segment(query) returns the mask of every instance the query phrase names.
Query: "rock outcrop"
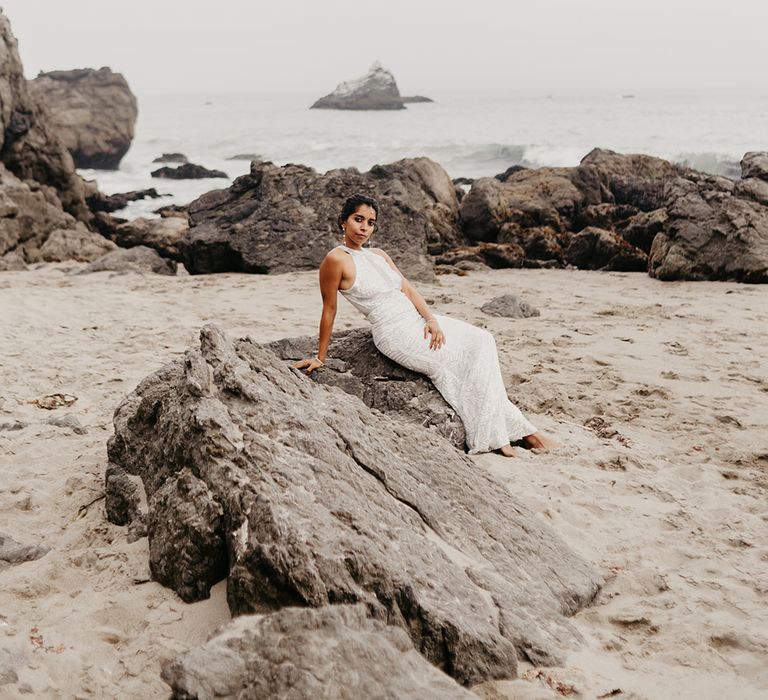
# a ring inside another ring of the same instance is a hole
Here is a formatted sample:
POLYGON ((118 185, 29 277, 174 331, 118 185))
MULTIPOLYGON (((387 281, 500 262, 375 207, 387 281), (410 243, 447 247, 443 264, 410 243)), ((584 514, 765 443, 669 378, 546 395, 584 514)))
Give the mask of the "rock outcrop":
MULTIPOLYGON (((361 328, 334 333, 328 350, 329 356, 324 367, 312 373, 311 378, 319 384, 337 387, 363 401, 367 406, 399 419, 433 430, 461 450, 465 449, 465 431, 460 418, 426 377, 397 364, 379 352, 373 342, 370 329, 361 328)), ((294 361, 314 355, 318 342, 317 337, 302 336, 280 340, 264 345, 265 348, 275 353, 280 359, 294 361)))
MULTIPOLYGON (((558 265, 571 264, 583 269, 645 271, 660 279, 721 280, 768 282, 768 152, 747 152, 741 164, 743 178, 737 182, 721 176, 709 175, 647 155, 625 155, 595 148, 574 168, 510 169, 498 177, 477 179, 460 203, 460 217, 466 234, 472 241, 489 241, 483 245, 507 243, 519 246, 524 252, 523 260, 510 260, 510 266, 529 266, 541 262, 558 265)), ((461 248, 442 254, 441 261, 467 253, 461 248)))
POLYGON ((648 262, 646 254, 613 232, 595 227, 587 227, 572 236, 565 251, 565 260, 570 264, 582 269, 604 270, 611 271, 632 271, 643 272, 647 270, 648 262))
POLYGON ((133 139, 138 112, 137 101, 123 75, 105 67, 98 69, 59 70, 40 74, 30 82, 30 89, 50 112, 53 126, 72 156, 77 167, 111 170, 117 169, 123 157, 129 149, 133 139))
POLYGON ((162 257, 181 262, 182 258, 179 248, 181 241, 188 230, 189 226, 185 217, 173 216, 168 216, 157 219, 141 217, 118 225, 110 232, 109 238, 122 248, 131 248, 135 246, 144 246, 155 249, 162 257))
POLYGON ((161 274, 162 275, 175 275, 177 266, 174 261, 161 257, 154 249, 139 245, 131 248, 120 248, 101 256, 82 270, 79 274, 107 271, 124 273, 128 272, 161 274))
POLYGON ((425 700, 477 700, 477 696, 463 688, 417 653, 404 630, 370 619, 362 605, 336 605, 318 609, 287 609, 267 615, 239 617, 204 644, 178 656, 163 668, 162 677, 172 688, 172 699, 218 698, 234 700, 241 698, 311 698, 318 700, 383 700, 398 698, 417 698, 425 700))
POLYGON ((97 233, 90 231, 82 224, 78 223, 76 227, 71 229, 56 229, 51 232, 38 250, 27 250, 27 262, 60 262, 71 260, 82 262, 92 262, 117 249, 117 245, 97 233))
POLYGON ((373 110, 393 110, 406 108, 392 73, 384 69, 379 62, 375 62, 371 67, 366 75, 357 79, 340 83, 333 92, 317 100, 310 108, 316 109, 373 110))
POLYGON ((185 163, 176 167, 165 166, 151 172, 151 177, 171 179, 193 179, 216 178, 222 178, 229 179, 229 177, 225 172, 214 169, 208 169, 203 166, 191 163, 185 163))
POLYGON ((82 181, 76 173, 72 158, 62 142, 48 112, 31 93, 24 75, 16 40, 12 33, 8 19, 0 9, 0 53, 3 59, 0 64, 0 160, 5 167, 18 178, 34 187, 47 187, 52 189, 48 196, 55 194, 64 210, 76 218, 87 223, 91 216, 84 200, 84 191, 82 181))
POLYGON ((298 270, 316 270, 328 251, 340 242, 338 215, 345 198, 356 191, 375 196, 381 205, 380 227, 371 240, 371 245, 385 248, 406 276, 420 280, 433 279, 433 265, 426 252, 452 245, 461 240, 458 224, 458 203, 452 183, 443 169, 428 158, 416 158, 374 167, 365 174, 353 168, 333 170, 321 175, 309 167, 298 165, 275 166, 271 163, 253 161, 249 174, 240 177, 227 189, 207 193, 189 205, 190 229, 181 246, 185 267, 193 274, 232 271, 260 273, 277 273, 298 270))
POLYGON ((78 238, 90 247, 101 248, 100 256, 113 245, 98 235, 87 230, 84 224, 63 210, 61 201, 52 187, 44 186, 33 180, 21 180, 0 163, 0 258, 12 252, 26 262, 39 262, 47 259, 56 260, 67 259, 61 256, 66 246, 80 259, 93 259, 86 250, 80 256, 76 242, 78 238), (40 252, 54 232, 59 232, 46 249, 52 256, 40 252))
MULTIPOLYGON (((654 238, 649 259, 649 273, 660 280, 728 280, 752 283, 768 283, 768 207, 754 194, 760 192, 765 181, 758 177, 750 177, 736 184, 727 178, 702 174, 692 171, 669 182, 665 194, 667 220, 663 230, 654 238)), ((761 174, 755 163, 760 160, 751 153, 744 172, 761 174)))
POLYGON ((501 176, 476 180, 461 202, 460 215, 466 235, 472 240, 515 243, 525 250, 524 266, 540 259, 587 269, 646 271, 659 279, 722 280, 768 282, 768 152, 748 152, 741 162, 742 179, 735 182, 725 177, 706 174, 647 155, 625 155, 595 148, 574 168, 510 169, 501 176))
POLYGON ((114 413, 115 435, 109 442, 109 461, 142 479, 149 502, 150 568, 155 578, 189 600, 208 593, 200 584, 222 575, 218 553, 228 552, 227 600, 234 615, 298 606, 321 608, 331 604, 364 603, 369 616, 406 629, 417 651, 463 684, 515 675, 517 654, 538 664, 558 663, 580 637, 566 617, 590 601, 600 587, 600 576, 475 462, 437 435, 371 410, 352 395, 314 383, 248 339, 232 342, 211 325, 201 332, 201 346, 146 378, 114 413))

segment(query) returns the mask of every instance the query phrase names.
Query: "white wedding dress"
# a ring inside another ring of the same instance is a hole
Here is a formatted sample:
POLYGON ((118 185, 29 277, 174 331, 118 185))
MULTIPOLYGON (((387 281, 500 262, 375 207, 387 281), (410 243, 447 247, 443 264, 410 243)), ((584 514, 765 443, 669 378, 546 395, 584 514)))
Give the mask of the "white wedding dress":
POLYGON ((468 323, 442 315, 435 316, 445 335, 445 344, 438 350, 429 350, 429 337, 424 338, 424 320, 401 289, 401 278, 379 254, 367 249, 355 250, 342 245, 342 249, 352 256, 356 270, 356 276, 351 289, 341 291, 342 295, 371 322, 374 343, 379 351, 397 363, 427 376, 461 418, 466 432, 466 441, 470 454, 492 451, 538 431, 507 397, 500 369, 495 341, 491 333, 468 323))

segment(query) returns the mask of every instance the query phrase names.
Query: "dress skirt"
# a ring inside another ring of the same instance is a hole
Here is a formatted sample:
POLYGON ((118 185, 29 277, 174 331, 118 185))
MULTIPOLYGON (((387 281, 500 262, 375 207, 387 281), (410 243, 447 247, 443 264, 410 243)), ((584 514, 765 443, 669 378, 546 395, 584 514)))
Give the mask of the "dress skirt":
POLYGON ((393 304, 392 296, 384 314, 370 314, 374 342, 378 350, 397 363, 429 377, 438 390, 460 417, 465 429, 467 446, 470 454, 492 451, 536 432, 535 427, 508 398, 501 373, 495 339, 491 333, 461 320, 441 315, 436 318, 445 335, 445 344, 438 350, 429 349, 430 336, 424 337, 424 320, 407 297, 399 292, 400 299, 393 304))

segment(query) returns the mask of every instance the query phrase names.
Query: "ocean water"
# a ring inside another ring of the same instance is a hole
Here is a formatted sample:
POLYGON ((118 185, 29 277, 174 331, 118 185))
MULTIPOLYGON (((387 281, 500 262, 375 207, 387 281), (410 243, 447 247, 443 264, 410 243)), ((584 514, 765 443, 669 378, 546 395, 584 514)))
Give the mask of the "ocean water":
POLYGON ((250 160, 228 160, 233 156, 250 153, 277 164, 302 163, 322 172, 339 167, 353 166, 363 171, 378 163, 388 163, 404 157, 427 156, 441 164, 453 178, 492 176, 515 164, 531 166, 574 166, 595 146, 627 153, 643 153, 685 163, 702 170, 738 177, 741 156, 749 150, 768 150, 768 90, 760 94, 693 93, 689 94, 537 94, 455 93, 433 94, 434 103, 409 105, 405 111, 359 112, 307 109, 317 95, 139 95, 139 117, 134 141, 117 172, 81 170, 83 177, 96 178, 101 190, 109 194, 153 187, 168 197, 135 202, 118 214, 130 218, 149 215, 159 206, 172 203, 186 204, 208 190, 229 186, 229 180, 217 179, 178 181, 152 178, 153 159, 165 152, 183 152, 191 162, 225 171, 231 179, 248 172, 250 160))

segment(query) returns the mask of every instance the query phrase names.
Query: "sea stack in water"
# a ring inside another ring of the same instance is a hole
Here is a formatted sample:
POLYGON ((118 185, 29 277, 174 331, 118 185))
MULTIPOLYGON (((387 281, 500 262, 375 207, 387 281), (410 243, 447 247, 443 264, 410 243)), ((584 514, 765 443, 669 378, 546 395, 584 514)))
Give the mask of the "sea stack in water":
POLYGON ((138 112, 137 101, 123 76, 105 67, 98 70, 92 69, 64 70, 41 73, 29 83, 32 91, 51 111, 52 123, 72 155, 76 166, 82 168, 117 169, 121 160, 131 145, 138 112))
POLYGON ((379 62, 375 62, 371 67, 366 75, 360 78, 340 83, 333 92, 321 98, 314 103, 311 108, 355 110, 396 110, 405 108, 404 101, 401 96, 394 77, 391 72, 384 69, 379 62))

